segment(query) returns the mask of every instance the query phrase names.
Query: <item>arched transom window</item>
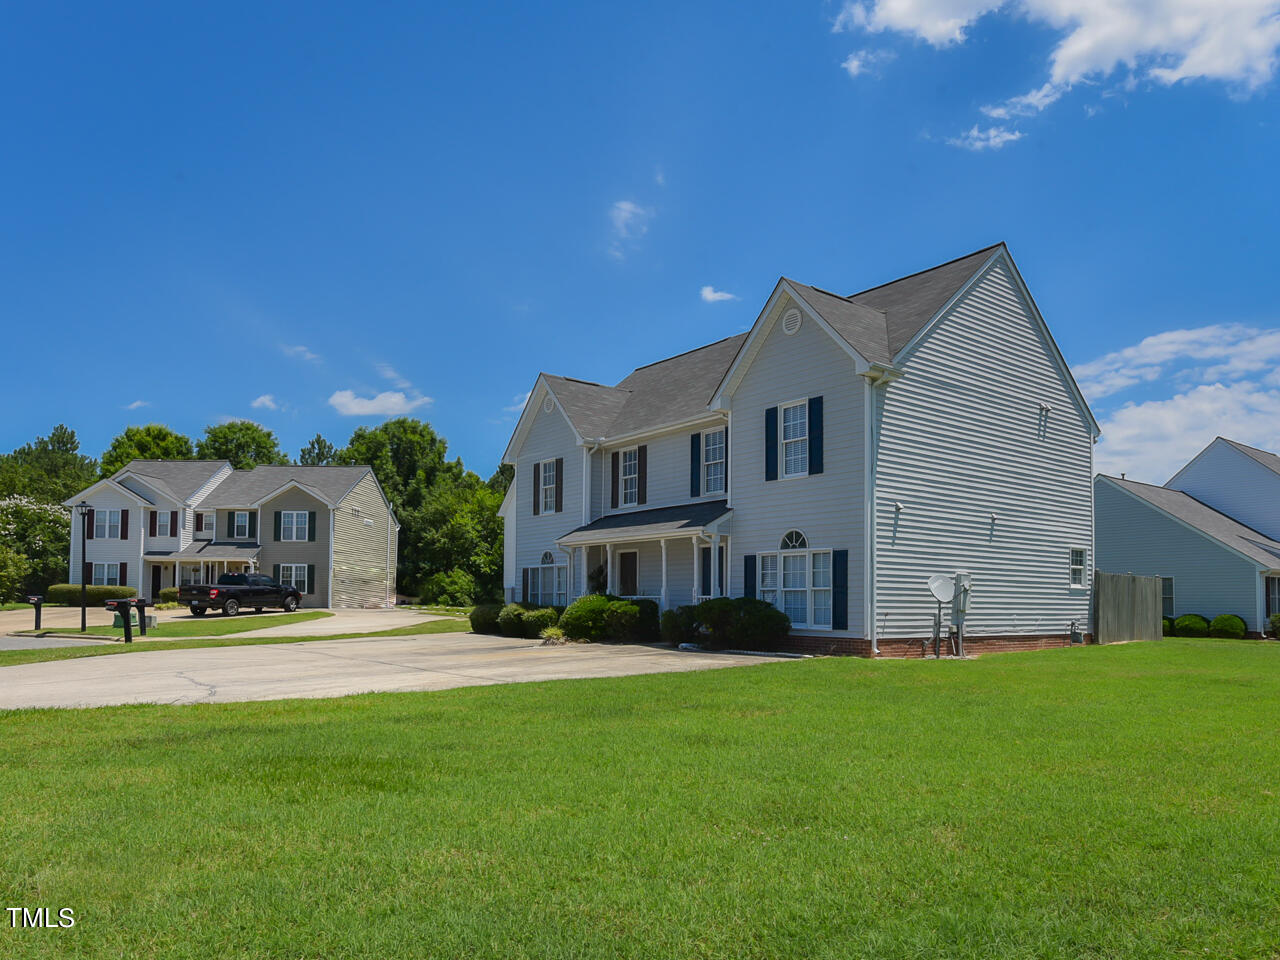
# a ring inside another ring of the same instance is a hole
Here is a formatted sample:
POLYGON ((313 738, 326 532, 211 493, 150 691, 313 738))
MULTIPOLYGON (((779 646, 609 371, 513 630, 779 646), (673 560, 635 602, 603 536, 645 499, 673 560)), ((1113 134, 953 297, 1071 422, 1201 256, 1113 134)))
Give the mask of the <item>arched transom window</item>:
POLYGON ((804 534, 797 530, 790 530, 783 537, 780 544, 780 549, 785 550, 796 550, 807 549, 808 546, 807 539, 804 534))
POLYGON ((541 561, 541 565, 554 565, 555 559, 551 551, 547 551, 542 554, 541 561))

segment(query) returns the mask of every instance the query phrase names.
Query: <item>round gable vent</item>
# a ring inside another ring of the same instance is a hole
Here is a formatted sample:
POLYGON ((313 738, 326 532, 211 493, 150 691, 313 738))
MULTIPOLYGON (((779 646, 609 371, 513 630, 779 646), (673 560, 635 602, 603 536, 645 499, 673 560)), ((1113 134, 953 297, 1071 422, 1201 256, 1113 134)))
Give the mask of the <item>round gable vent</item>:
POLYGON ((551 396, 547 395, 544 400, 542 405, 545 412, 550 413, 554 407, 554 402, 551 396))
POLYGON ((785 313, 782 318, 782 327, 785 334, 792 335, 798 331, 801 325, 801 313, 797 308, 792 308, 785 313))

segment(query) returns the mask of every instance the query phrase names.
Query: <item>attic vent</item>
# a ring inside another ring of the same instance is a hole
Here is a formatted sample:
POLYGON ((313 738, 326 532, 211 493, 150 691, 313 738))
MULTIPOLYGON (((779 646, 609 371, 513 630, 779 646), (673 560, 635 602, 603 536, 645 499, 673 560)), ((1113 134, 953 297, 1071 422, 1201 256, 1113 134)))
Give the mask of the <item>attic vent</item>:
POLYGON ((544 399, 542 406, 545 412, 550 413, 554 407, 554 402, 551 396, 548 394, 544 399))
POLYGON ((798 331, 801 325, 801 314, 798 309, 792 308, 783 315, 782 322, 782 327, 785 334, 792 335, 798 331))

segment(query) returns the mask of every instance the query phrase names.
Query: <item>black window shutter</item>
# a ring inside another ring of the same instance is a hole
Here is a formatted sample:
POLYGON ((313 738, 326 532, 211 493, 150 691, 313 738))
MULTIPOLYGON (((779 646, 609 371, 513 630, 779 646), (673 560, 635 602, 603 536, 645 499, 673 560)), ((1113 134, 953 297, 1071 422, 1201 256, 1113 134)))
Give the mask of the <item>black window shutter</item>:
POLYGON ((703 596, 711 596, 711 549, 708 545, 700 548, 701 563, 700 578, 700 591, 703 596))
POLYGON ((533 515, 539 515, 541 507, 541 464, 536 462, 532 465, 533 487, 533 515))
POLYGON ((204 516, 203 512, 197 511, 194 516, 195 517, 194 524, 194 532, 203 532, 203 524, 204 516))
POLYGON ((647 445, 640 445, 637 449, 637 505, 644 505, 647 501, 647 445))
POLYGON ((88 585, 92 584, 93 575, 92 562, 82 562, 82 583, 88 585))
POLYGON ((178 511, 170 511, 170 536, 179 537, 178 515, 178 511))
POLYGON ((149 513, 149 536, 153 537, 153 538, 157 536, 158 519, 158 511, 152 510, 147 512, 149 513))
POLYGON ((848 565, 849 555, 848 550, 834 550, 832 557, 832 627, 836 630, 848 630, 848 565))
POLYGON ((808 404, 808 444, 809 460, 808 471, 810 475, 823 473, 823 396, 809 397, 808 404))
POLYGON ((555 463, 555 510, 558 513, 563 511, 563 497, 564 463, 563 458, 556 458, 555 463))
POLYGON ((690 496, 696 498, 701 495, 701 460, 702 438, 701 433, 693 433, 690 437, 690 496))
POLYGON ((120 540, 127 540, 129 536, 129 509, 122 509, 120 512, 120 540))
POLYGON ((87 516, 87 528, 86 539, 94 539, 95 533, 95 510, 89 509, 87 516))
POLYGON ((127 562, 120 562, 118 575, 120 585, 128 585, 127 562))
POLYGON ((765 481, 775 481, 778 477, 778 407, 766 408, 765 415, 765 481))
POLYGON ((756 555, 745 555, 743 560, 744 568, 744 596, 750 598, 756 598, 757 576, 757 560, 756 555))
POLYGON ((527 603, 529 600, 529 568, 522 568, 522 577, 521 602, 527 603))
POLYGON ((315 574, 316 568, 314 564, 309 564, 307 567, 307 587, 306 594, 315 594, 315 574))
POLYGON ((620 458, 619 453, 614 451, 611 456, 611 505, 615 510, 619 505, 619 468, 620 458))
POLYGON ((248 535, 250 539, 256 538, 257 530, 257 511, 250 511, 248 517, 248 535))
POLYGON ((227 517, 227 539, 233 539, 235 535, 235 511, 229 511, 227 517))
POLYGON ((312 542, 316 541, 316 531, 317 513, 314 511, 308 511, 308 540, 312 542))
POLYGON ((275 542, 279 542, 281 538, 282 524, 281 515, 281 511, 273 511, 273 538, 275 542))
POLYGON ((278 563, 273 564, 273 571, 272 576, 274 580, 278 583, 280 582, 280 573, 281 565, 278 563))

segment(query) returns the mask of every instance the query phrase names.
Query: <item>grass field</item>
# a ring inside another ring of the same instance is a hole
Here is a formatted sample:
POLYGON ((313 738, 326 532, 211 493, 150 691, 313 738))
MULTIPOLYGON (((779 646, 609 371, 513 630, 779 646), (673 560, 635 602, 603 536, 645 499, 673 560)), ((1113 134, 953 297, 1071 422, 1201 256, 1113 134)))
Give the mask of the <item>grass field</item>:
POLYGON ((1168 640, 1160 642, 984 657, 971 663, 822 659, 707 672, 364 696, 339 700, 29 712, 0 717, 6 755, 0 770, 0 902, 75 908, 74 930, 0 930, 2 957, 454 957, 1059 958, 1276 957, 1280 936, 1280 736, 1280 643, 1168 640))
MULTIPOLYGON (((160 621, 157 626, 148 629, 148 637, 183 638, 222 635, 303 622, 330 617, 332 613, 325 611, 301 611, 293 613, 282 613, 229 617, 218 615, 160 621)), ((124 636, 123 627, 99 626, 88 626, 85 636, 119 638, 124 636)), ((58 633, 67 632, 79 634, 78 629, 66 630, 49 629, 40 631, 30 630, 20 631, 21 634, 38 635, 42 633, 58 633)), ((135 625, 133 632, 134 636, 140 636, 135 625)))
MULTIPOLYGON (((432 621, 373 632, 320 635, 300 635, 284 637, 205 639, 197 637, 169 640, 137 640, 130 644, 0 651, 0 667, 20 664, 96 656, 203 647, 232 646, 303 642, 313 640, 348 639, 365 637, 416 635, 470 630, 468 621, 459 619, 432 621)), ((274 624, 263 623, 256 626, 269 626, 274 624)), ((282 621, 271 617, 277 624, 282 621)), ((153 630, 148 637, 156 635, 153 630)))

